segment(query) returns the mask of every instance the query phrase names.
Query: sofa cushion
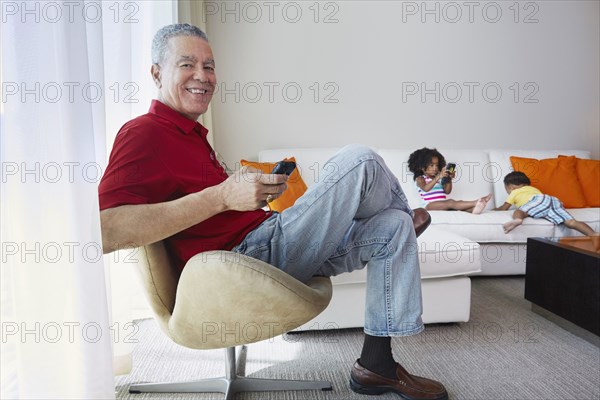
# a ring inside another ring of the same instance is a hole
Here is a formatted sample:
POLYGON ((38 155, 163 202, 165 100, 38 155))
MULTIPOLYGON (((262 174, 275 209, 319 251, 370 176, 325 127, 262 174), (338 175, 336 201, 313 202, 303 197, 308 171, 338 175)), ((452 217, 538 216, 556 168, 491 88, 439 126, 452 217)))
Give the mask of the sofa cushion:
POLYGON ((479 272, 481 264, 480 259, 479 244, 466 236, 462 236, 452 231, 436 226, 430 226, 418 239, 420 267, 422 279, 447 277, 462 275, 479 272))
POLYGON ((481 214, 476 215, 462 211, 430 211, 432 218, 432 226, 450 231, 467 238, 472 241, 482 243, 525 243, 528 237, 550 237, 554 235, 554 225, 545 219, 539 219, 527 218, 522 225, 507 234, 504 233, 502 225, 511 220, 513 211, 487 211, 481 214))
MULTIPOLYGON (((303 180, 297 167, 291 174, 287 182, 287 188, 280 197, 272 201, 269 205, 273 211, 281 212, 294 204, 296 200, 306 192, 307 186, 303 180)), ((240 162, 242 166, 250 166, 258 169, 266 174, 270 173, 276 165, 276 162, 256 162, 244 160, 242 159, 240 162)), ((286 161, 291 161, 296 162, 295 157, 293 157, 283 159, 286 161)))
MULTIPOLYGON (((440 228, 468 238, 474 242, 483 243, 526 243, 528 237, 550 237, 577 236, 581 234, 562 225, 557 226, 544 219, 526 218, 522 224, 507 234, 504 233, 502 225, 512 219, 513 210, 506 211, 487 211, 478 215, 460 211, 430 211, 432 219, 432 225, 428 230, 434 228, 440 228)), ((574 219, 587 223, 596 231, 600 231, 600 208, 567 209, 574 219)))
MULTIPOLYGON (((600 232, 600 207, 589 207, 591 208, 573 209, 566 210, 572 215, 574 219, 588 224, 591 228, 597 232, 600 232)), ((557 226, 555 230, 555 237, 566 236, 570 236, 579 235, 579 233, 566 227, 567 226, 561 225, 563 226, 557 226)))
POLYGON ((589 160, 577 158, 576 169, 580 184, 588 207, 600 207, 600 160, 589 160))
POLYGON ((503 181, 504 176, 513 170, 510 160, 510 156, 533 158, 540 159, 557 157, 560 155, 572 155, 584 159, 590 159, 590 151, 570 150, 507 150, 488 150, 489 160, 485 170, 486 174, 486 178, 493 186, 493 192, 494 196, 493 201, 496 207, 502 206, 507 196, 503 181))

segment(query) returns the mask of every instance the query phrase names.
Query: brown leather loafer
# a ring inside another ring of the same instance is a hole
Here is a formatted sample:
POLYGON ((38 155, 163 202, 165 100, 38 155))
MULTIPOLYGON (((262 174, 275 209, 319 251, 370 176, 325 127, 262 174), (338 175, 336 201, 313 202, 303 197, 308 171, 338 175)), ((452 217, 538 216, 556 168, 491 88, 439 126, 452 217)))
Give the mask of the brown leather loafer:
POLYGON ((398 394, 403 398, 409 400, 447 400, 448 396, 447 392, 443 385, 436 381, 425 378, 412 375, 405 370, 400 364, 397 364, 396 374, 397 378, 393 379, 387 378, 377 374, 365 368, 357 361, 354 365, 351 371, 350 386, 353 391, 360 394, 373 395, 378 395, 389 392, 393 392, 398 394))
POLYGON ((415 231, 417 237, 427 229, 431 222, 431 217, 429 213, 423 208, 418 208, 413 210, 414 212, 413 223, 415 231))

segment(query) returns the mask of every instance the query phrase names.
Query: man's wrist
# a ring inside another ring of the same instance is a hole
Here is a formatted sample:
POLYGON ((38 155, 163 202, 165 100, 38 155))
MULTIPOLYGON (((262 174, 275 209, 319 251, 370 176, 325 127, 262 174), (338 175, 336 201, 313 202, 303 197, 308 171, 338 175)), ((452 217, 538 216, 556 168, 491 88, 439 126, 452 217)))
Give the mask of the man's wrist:
POLYGON ((228 206, 225 200, 224 187, 224 182, 221 184, 207 188, 199 192, 194 193, 195 198, 195 202, 204 207, 208 205, 214 207, 215 214, 217 214, 228 210, 228 206))

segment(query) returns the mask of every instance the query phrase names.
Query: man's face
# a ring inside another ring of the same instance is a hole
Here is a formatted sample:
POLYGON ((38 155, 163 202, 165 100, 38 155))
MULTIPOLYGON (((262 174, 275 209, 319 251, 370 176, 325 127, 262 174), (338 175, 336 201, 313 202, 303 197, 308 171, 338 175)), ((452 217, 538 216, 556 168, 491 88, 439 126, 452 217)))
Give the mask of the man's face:
POLYGON ((193 36, 178 36, 170 39, 168 47, 164 58, 159 66, 152 65, 152 75, 159 90, 159 100, 191 120, 197 120, 200 115, 205 113, 211 100, 216 84, 215 66, 212 51, 207 41, 201 38, 193 36))

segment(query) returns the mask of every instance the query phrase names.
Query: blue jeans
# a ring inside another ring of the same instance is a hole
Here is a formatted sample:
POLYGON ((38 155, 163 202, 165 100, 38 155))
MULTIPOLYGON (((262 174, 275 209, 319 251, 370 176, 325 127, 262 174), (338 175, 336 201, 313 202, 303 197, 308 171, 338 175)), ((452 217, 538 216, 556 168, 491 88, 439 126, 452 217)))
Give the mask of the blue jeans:
POLYGON ((412 221, 413 212, 409 206, 398 180, 388 168, 380 156, 370 149, 362 146, 350 145, 340 150, 325 164, 318 181, 291 207, 279 214, 275 213, 254 230, 233 250, 264 261, 277 267, 303 282, 316 275, 331 276, 363 268, 367 265, 365 333, 375 336, 409 336, 423 331, 420 273, 415 232, 412 221))

